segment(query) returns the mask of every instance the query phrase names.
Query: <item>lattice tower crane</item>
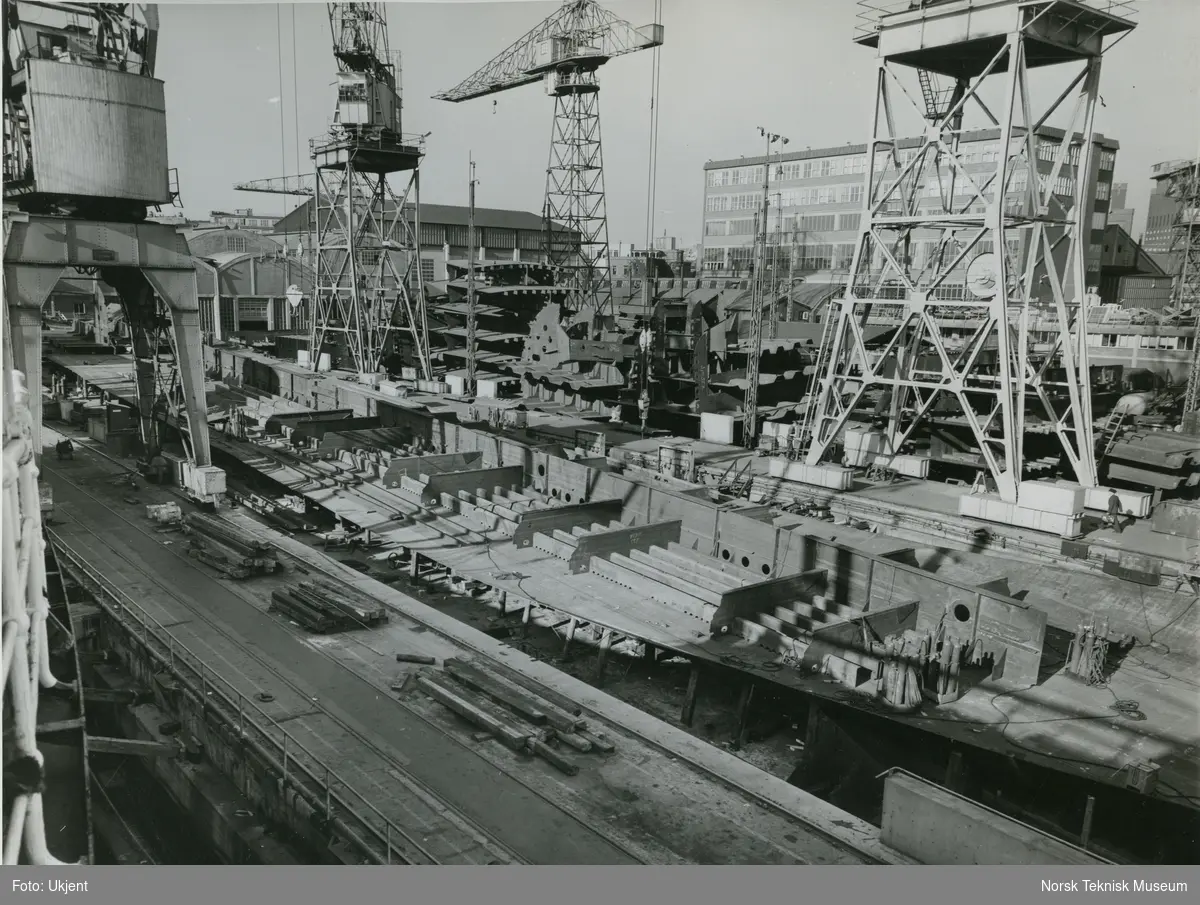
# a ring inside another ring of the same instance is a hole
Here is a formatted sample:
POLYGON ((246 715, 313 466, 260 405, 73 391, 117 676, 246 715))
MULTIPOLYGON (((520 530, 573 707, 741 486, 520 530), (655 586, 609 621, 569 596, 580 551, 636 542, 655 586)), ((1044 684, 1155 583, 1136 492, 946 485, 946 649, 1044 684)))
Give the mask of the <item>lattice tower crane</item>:
POLYGON ((663 29, 659 23, 637 28, 599 6, 594 0, 564 0, 562 7, 457 86, 434 97, 457 103, 542 81, 548 94, 556 99, 544 204, 544 250, 549 263, 558 268, 567 288, 566 307, 577 312, 591 309, 598 318, 611 314, 612 285, 608 261, 608 244, 598 99, 597 69, 614 57, 662 45, 663 29))
POLYGON ((433 378, 425 298, 419 263, 419 167, 424 155, 424 137, 401 134, 401 90, 399 82, 399 54, 389 47, 385 5, 381 3, 327 3, 327 8, 338 71, 338 99, 330 135, 309 142, 315 173, 239 183, 237 190, 312 197, 314 254, 310 356, 313 369, 319 368, 322 352, 330 341, 338 340, 363 379, 377 373, 398 336, 411 341, 411 356, 426 379, 433 378), (408 183, 399 194, 393 190, 388 177, 408 172, 408 183))

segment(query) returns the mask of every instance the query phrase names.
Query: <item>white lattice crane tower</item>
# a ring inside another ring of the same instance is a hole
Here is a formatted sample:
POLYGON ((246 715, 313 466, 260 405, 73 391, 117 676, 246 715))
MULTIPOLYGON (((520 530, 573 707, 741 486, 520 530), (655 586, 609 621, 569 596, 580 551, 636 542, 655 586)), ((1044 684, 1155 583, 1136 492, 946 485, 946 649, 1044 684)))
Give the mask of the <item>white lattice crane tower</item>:
POLYGON ((1111 44, 1132 30, 1131 4, 1101 0, 863 0, 864 13, 856 42, 878 53, 860 235, 844 295, 832 305, 808 419, 808 465, 819 464, 852 418, 874 400, 876 424, 883 421, 884 455, 898 454, 939 401, 951 396, 1003 500, 1015 504, 1021 479, 1027 407, 1048 422, 1080 484, 1095 487, 1096 472, 1086 339, 1087 253, 1092 242, 1093 168, 1097 165, 1093 126, 1102 56, 1111 44), (1048 349, 1032 344, 1028 328, 1032 311, 1050 312, 1057 326, 1048 349), (894 330, 881 349, 868 349, 863 330, 870 318, 883 315, 894 330), (995 146, 982 162, 967 155, 979 153, 978 130, 991 130, 995 146), (939 96, 931 80, 947 79, 954 86, 939 96))

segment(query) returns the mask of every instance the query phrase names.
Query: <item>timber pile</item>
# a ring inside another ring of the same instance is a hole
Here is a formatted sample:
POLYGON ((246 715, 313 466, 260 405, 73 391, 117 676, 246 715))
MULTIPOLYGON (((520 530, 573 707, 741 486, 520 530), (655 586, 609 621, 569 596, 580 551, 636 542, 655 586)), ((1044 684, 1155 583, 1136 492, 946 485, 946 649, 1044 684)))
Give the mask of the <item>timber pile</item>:
POLYGON ((564 747, 580 753, 611 753, 616 747, 604 738, 590 731, 577 705, 554 692, 506 678, 481 665, 457 659, 449 659, 443 662, 444 673, 424 671, 417 678, 417 685, 429 696, 516 752, 531 754, 542 758, 569 776, 579 772, 579 764, 562 752, 564 747))
POLYGON ((259 540, 231 524, 201 514, 189 514, 183 519, 182 530, 190 538, 189 555, 211 566, 231 578, 241 579, 256 575, 273 573, 279 566, 274 546, 259 540))
POLYGON ((326 633, 351 628, 373 626, 387 620, 386 610, 379 604, 349 593, 344 589, 335 589, 322 586, 314 582, 301 582, 272 592, 272 602, 268 611, 279 612, 308 630, 317 633, 326 633))

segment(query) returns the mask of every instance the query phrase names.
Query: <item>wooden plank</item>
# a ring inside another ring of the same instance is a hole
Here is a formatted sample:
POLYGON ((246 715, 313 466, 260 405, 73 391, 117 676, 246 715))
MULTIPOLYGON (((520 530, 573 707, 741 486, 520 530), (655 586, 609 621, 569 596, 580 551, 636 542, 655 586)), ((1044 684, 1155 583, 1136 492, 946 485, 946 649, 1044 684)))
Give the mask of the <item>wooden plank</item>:
POLYGON ((560 529, 569 533, 573 527, 589 527, 595 522, 607 523, 621 516, 623 507, 622 501, 613 499, 566 505, 544 509, 522 512, 512 539, 515 546, 522 548, 532 546, 534 533, 544 533, 552 536, 554 530, 560 529))
POLYGON ((682 520, 671 520, 581 536, 568 564, 573 575, 589 571, 592 557, 597 556, 605 560, 617 553, 627 555, 633 550, 647 550, 653 546, 667 547, 670 542, 678 543, 681 535, 682 520))
POLYGON ((510 707, 536 725, 547 723, 547 715, 532 698, 514 689, 508 688, 499 682, 461 662, 451 659, 444 664, 446 671, 456 680, 485 694, 494 700, 510 707))
POLYGON ((735 620, 740 618, 752 621, 761 612, 773 613, 778 606, 790 608, 798 599, 807 601, 827 590, 827 572, 823 569, 814 569, 793 575, 732 589, 722 594, 721 601, 710 623, 712 634, 721 634, 730 630, 735 620))
POLYGON ((586 722, 579 718, 578 714, 562 707, 554 700, 553 693, 539 688, 530 688, 523 682, 519 683, 482 666, 455 659, 445 661, 444 665, 449 670, 475 674, 494 686, 503 688, 528 700, 529 705, 545 715, 547 720, 554 728, 569 732, 586 728, 586 722))
POLYGON ((473 705, 449 688, 426 676, 420 676, 417 681, 420 687, 441 704, 476 725, 490 732, 507 747, 515 751, 520 751, 528 747, 531 737, 513 725, 503 722, 473 705))
POLYGON ((415 477, 419 475, 460 471, 475 468, 482 460, 482 452, 471 452, 392 458, 382 477, 383 487, 392 488, 399 487, 403 476, 415 477))
POLYGON ((524 468, 520 465, 452 472, 430 475, 422 493, 422 503, 429 504, 439 502, 443 493, 456 497, 463 490, 473 493, 480 488, 490 488, 520 489, 524 483, 524 468))
POLYGON ((88 736, 88 749, 90 753, 107 753, 153 757, 172 757, 178 755, 181 749, 178 745, 153 741, 104 737, 88 736))

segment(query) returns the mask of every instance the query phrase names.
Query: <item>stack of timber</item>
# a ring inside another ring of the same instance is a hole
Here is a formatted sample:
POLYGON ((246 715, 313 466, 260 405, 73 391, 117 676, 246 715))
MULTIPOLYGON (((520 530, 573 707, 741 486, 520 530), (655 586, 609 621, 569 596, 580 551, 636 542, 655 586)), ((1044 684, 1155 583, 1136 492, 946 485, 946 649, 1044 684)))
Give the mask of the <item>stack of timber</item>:
POLYGON ((356 595, 346 593, 345 589, 334 589, 311 582, 300 582, 272 592, 270 611, 279 612, 309 631, 323 634, 350 628, 374 626, 387 620, 386 610, 378 603, 356 595))
POLYGON ((417 679, 418 686, 428 695, 515 752, 535 755, 545 760, 567 775, 578 774, 579 765, 563 751, 568 748, 580 753, 611 753, 616 747, 600 735, 590 731, 579 707, 568 699, 528 682, 509 679, 479 664, 458 659, 444 660, 442 673, 424 671, 417 679))
POLYGON ((189 555, 211 566, 230 578, 242 579, 254 575, 269 574, 275 571, 279 565, 274 547, 219 519, 199 514, 190 514, 183 519, 182 530, 190 538, 189 555))

